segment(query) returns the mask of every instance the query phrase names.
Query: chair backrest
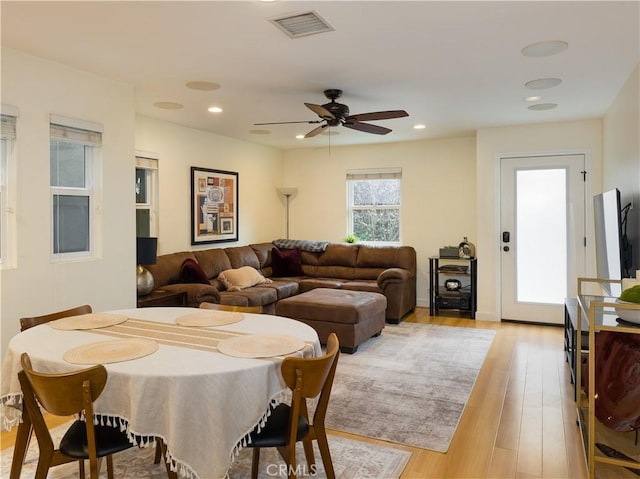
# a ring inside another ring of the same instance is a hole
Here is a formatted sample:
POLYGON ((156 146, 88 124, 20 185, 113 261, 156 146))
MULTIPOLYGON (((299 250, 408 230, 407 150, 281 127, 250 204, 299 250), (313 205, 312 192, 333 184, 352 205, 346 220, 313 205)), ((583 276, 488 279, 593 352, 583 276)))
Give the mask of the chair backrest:
POLYGON ((320 395, 314 415, 313 424, 323 423, 339 357, 339 342, 335 333, 330 333, 327 342, 325 355, 315 358, 300 358, 288 357, 283 360, 281 370, 285 383, 293 391, 292 408, 297 411, 299 407, 306 414, 306 399, 320 395))
POLYGON ((92 418, 93 413, 92 404, 102 392, 106 384, 107 378, 107 371, 103 365, 98 365, 85 369, 68 373, 53 374, 38 372, 33 369, 28 353, 22 353, 21 358, 21 363, 24 373, 33 392, 44 409, 57 416, 69 416, 84 411, 88 415, 90 410, 92 418))
POLYGON ((243 306, 227 305, 207 302, 203 302, 198 306, 203 309, 219 310, 224 311, 241 312, 261 314, 263 311, 263 306, 243 306))
POLYGON ((89 305, 83 305, 77 307, 40 316, 20 318, 21 331, 24 331, 32 327, 55 320, 68 317, 91 313, 93 308, 89 305))

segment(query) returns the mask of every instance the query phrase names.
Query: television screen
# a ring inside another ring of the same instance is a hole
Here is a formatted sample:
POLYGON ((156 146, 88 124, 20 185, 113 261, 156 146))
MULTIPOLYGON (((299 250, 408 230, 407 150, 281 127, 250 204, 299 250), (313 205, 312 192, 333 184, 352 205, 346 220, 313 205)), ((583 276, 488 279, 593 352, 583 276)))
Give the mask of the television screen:
MULTIPOLYGON (((621 222, 621 208, 620 193, 618 189, 613 189, 594 196, 594 212, 595 246, 597 277, 601 279, 622 279, 623 263, 622 229, 621 222)), ((621 284, 603 284, 603 288, 612 296, 619 296, 621 292, 621 284)))

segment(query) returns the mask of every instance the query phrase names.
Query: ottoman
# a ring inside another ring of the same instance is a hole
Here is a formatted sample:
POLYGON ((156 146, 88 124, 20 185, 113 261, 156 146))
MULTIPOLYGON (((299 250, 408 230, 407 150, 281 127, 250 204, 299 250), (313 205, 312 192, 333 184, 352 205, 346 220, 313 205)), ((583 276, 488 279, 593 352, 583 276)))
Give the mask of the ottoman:
POLYGON ((330 333, 334 332, 338 336, 341 352, 354 353, 360 344, 369 338, 380 334, 385 325, 386 297, 378 293, 325 288, 317 288, 279 301, 276 305, 276 315, 292 318, 305 323, 314 328, 318 334, 320 340, 324 345, 330 333))

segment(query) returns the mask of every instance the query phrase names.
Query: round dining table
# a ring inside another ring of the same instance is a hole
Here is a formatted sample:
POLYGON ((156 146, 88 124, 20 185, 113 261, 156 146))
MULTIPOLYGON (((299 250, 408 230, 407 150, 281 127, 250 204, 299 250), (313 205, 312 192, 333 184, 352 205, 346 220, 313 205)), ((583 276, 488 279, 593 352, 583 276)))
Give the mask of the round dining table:
POLYGON ((20 422, 22 394, 17 374, 21 370, 20 355, 28 352, 35 370, 53 373, 68 372, 88 367, 94 355, 104 351, 107 340, 117 344, 121 341, 157 344, 149 350, 140 349, 140 357, 109 360, 104 364, 108 373, 107 386, 95 403, 96 419, 125 429, 134 443, 140 446, 154 445, 156 439, 163 440, 168 467, 178 476, 205 479, 223 478, 254 427, 266 418, 271 408, 281 400, 286 389, 280 373, 281 362, 287 355, 314 357, 323 354, 317 334, 311 327, 292 319, 264 314, 215 312, 216 318, 224 318, 224 313, 235 315, 228 325, 202 326, 181 319, 196 319, 206 311, 193 308, 162 307, 108 311, 104 316, 119 318, 120 323, 98 328, 58 329, 51 322, 31 328, 12 337, 2 364, 2 382, 0 386, 3 430, 15 426, 20 422), (253 356, 251 343, 265 338, 283 340, 288 348, 270 353, 258 348, 253 356))

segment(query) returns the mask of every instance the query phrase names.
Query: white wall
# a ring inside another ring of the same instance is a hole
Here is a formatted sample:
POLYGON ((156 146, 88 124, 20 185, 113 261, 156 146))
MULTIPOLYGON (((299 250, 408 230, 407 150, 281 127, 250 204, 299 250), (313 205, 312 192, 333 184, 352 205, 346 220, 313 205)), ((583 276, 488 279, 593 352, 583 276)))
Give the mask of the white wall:
POLYGON ((285 220, 283 201, 276 192, 276 188, 282 185, 282 154, 280 150, 242 141, 137 115, 135 123, 135 135, 136 149, 157 154, 159 167, 159 219, 158 254, 178 251, 242 245, 272 240, 284 236, 285 220), (190 197, 190 166, 238 172, 239 198, 239 241, 191 246, 190 197))
POLYGON ((401 243, 416 248, 418 265, 417 297, 419 306, 428 306, 428 256, 438 255, 438 249, 444 245, 460 243, 466 235, 473 244, 476 237, 476 224, 475 137, 467 137, 402 143, 291 150, 285 152, 283 184, 299 188, 297 196, 290 201, 290 238, 342 241, 347 231, 346 170, 356 169, 400 167, 402 171, 402 192, 401 243))
POLYGON ((134 169, 134 92, 132 87, 6 48, 2 48, 2 102, 20 108, 17 123, 17 206, 17 255, 16 268, 2 270, 0 289, 0 310, 2 353, 6 348, 9 339, 19 331, 18 319, 23 316, 33 316, 88 303, 98 310, 131 307, 135 306, 135 199, 133 187, 134 169), (96 260, 59 264, 51 264, 51 213, 49 161, 49 113, 101 123, 104 127, 102 155, 103 195, 101 221, 103 228, 101 253, 96 260), (123 183, 122 178, 132 179, 123 183))
MULTIPOLYGON (((554 153, 570 151, 587 151, 588 171, 587 198, 591 197, 591 190, 601 182, 601 120, 592 120, 483 129, 477 131, 477 205, 478 239, 477 249, 478 261, 478 319, 493 320, 500 321, 499 277, 501 253, 500 249, 499 198, 499 165, 497 160, 500 155, 527 155, 540 152, 554 153)), ((587 251, 587 265, 588 273, 593 271, 593 252, 590 246, 587 251)), ((592 217, 591 209, 587 211, 587 219, 592 217)), ((591 208, 588 201, 586 207, 591 208)))
POLYGON ((602 192, 617 187, 621 192, 622 205, 632 202, 634 207, 629 211, 627 232, 633 247, 633 266, 630 271, 632 276, 636 269, 640 269, 640 96, 640 63, 632 73, 605 116, 603 123, 603 167, 602 192))

